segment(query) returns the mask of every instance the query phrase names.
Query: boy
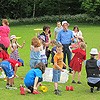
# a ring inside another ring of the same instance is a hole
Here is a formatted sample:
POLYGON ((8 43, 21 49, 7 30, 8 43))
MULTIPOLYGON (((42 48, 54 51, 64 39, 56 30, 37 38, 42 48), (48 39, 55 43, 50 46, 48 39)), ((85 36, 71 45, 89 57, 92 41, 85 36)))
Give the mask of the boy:
POLYGON ((61 70, 63 72, 64 72, 63 68, 62 70, 63 66, 66 67, 66 65, 63 61, 63 55, 62 48, 63 48, 61 44, 57 44, 56 49, 56 53, 54 57, 54 61, 53 72, 53 80, 55 89, 54 92, 56 95, 60 95, 60 91, 61 92, 58 88, 58 81, 60 81, 61 70))
POLYGON ((13 87, 14 82, 14 78, 16 75, 17 67, 21 66, 25 65, 24 64, 23 60, 20 59, 19 61, 14 60, 14 59, 9 58, 5 60, 3 60, 0 64, 0 66, 4 71, 7 77, 7 81, 6 88, 9 89, 18 89, 15 87, 13 87))
POLYGON ((87 82, 90 87, 91 94, 92 92, 93 94, 94 88, 95 87, 97 87, 97 91, 100 91, 100 59, 98 60, 96 60, 96 56, 98 55, 98 52, 96 48, 92 48, 90 52, 90 59, 86 61, 86 67, 85 65, 86 69, 87 77, 88 82, 87 82))
POLYGON ((38 90, 37 92, 38 87, 41 83, 42 79, 42 75, 45 71, 45 66, 46 68, 45 64, 44 64, 41 62, 39 63, 35 66, 34 65, 34 69, 31 69, 26 75, 24 79, 24 83, 27 88, 27 89, 21 86, 20 89, 20 94, 25 94, 25 91, 28 91, 29 93, 29 91, 34 94, 39 94, 38 90))

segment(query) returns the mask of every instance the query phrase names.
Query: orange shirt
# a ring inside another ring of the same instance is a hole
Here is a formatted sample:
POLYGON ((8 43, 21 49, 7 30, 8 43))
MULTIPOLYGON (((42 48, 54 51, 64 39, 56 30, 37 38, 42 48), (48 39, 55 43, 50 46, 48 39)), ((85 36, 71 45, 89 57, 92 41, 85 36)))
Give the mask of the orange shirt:
MULTIPOLYGON (((61 68, 63 68, 63 53, 59 54, 55 54, 54 59, 54 63, 58 63, 56 64, 61 68)), ((55 64, 53 67, 55 69, 59 69, 57 68, 56 68, 55 64)))

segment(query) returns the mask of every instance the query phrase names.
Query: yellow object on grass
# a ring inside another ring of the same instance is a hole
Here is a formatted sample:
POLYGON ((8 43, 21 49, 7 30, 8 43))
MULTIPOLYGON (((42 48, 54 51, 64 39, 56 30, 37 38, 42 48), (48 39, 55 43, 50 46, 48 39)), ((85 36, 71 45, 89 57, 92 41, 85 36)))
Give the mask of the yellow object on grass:
POLYGON ((42 92, 47 92, 48 90, 49 89, 45 86, 41 86, 40 89, 42 92))
POLYGON ((38 29, 34 29, 34 31, 42 31, 44 29, 42 29, 36 28, 38 29))

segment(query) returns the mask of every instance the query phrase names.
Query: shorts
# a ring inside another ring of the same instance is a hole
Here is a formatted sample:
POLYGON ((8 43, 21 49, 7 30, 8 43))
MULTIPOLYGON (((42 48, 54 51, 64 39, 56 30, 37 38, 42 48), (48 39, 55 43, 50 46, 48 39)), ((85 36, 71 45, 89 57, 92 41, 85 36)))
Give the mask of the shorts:
POLYGON ((61 72, 62 71, 58 70, 53 69, 53 77, 52 81, 55 82, 61 81, 60 80, 61 72))
POLYGON ((4 71, 7 77, 9 78, 13 78, 14 77, 14 73, 13 69, 11 65, 8 61, 2 61, 0 65, 4 71))

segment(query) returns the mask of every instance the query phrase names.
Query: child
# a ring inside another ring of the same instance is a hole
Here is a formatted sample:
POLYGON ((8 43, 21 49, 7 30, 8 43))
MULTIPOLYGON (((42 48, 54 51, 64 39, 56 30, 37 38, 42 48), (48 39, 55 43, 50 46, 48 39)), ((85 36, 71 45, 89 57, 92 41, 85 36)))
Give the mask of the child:
POLYGON ((72 50, 72 54, 73 52, 75 54, 70 63, 70 67, 71 67, 73 71, 72 78, 72 83, 76 83, 75 81, 74 79, 75 77, 76 72, 78 72, 78 82, 77 83, 79 84, 81 84, 80 79, 81 73, 82 63, 86 58, 86 44, 83 42, 80 43, 80 48, 78 48, 74 50, 72 50))
POLYGON ((40 34, 39 39, 41 43, 41 52, 40 50, 41 57, 41 62, 45 64, 46 66, 47 62, 46 49, 45 42, 45 38, 42 34, 41 36, 40 34))
POLYGON ((51 52, 51 63, 55 64, 54 63, 54 56, 56 53, 56 46, 57 44, 56 40, 51 40, 50 44, 51 44, 52 47, 51 52))
POLYGON ((41 48, 40 49, 41 44, 39 39, 37 37, 33 37, 31 45, 31 49, 30 58, 30 65, 31 69, 35 67, 34 66, 40 62, 41 62, 41 56, 40 52, 41 48))
POLYGON ((55 88, 54 92, 56 95, 60 95, 60 91, 61 92, 58 88, 58 81, 60 81, 61 70, 63 72, 65 71, 62 69, 64 65, 66 68, 66 64, 63 62, 63 58, 62 45, 61 44, 57 44, 56 49, 56 53, 54 57, 54 61, 53 72, 53 80, 52 80, 54 83, 54 88, 55 88))
MULTIPOLYGON (((8 54, 4 45, 2 44, 0 44, 0 62, 4 60, 9 58, 9 54, 8 54)), ((0 78, 5 78, 5 76, 4 72, 1 67, 0 68, 2 75, 1 74, 0 78)))
POLYGON ((94 90, 94 87, 97 87, 97 91, 100 91, 100 59, 98 60, 96 60, 96 56, 98 55, 98 50, 96 48, 92 48, 90 52, 90 59, 85 61, 87 62, 86 63, 85 68, 86 66, 87 80, 89 82, 87 82, 90 87, 90 90, 92 94, 94 90))
MULTIPOLYGON (((34 65, 34 69, 31 69, 26 75, 24 79, 24 83, 27 88, 28 88, 31 93, 35 94, 39 94, 38 90, 37 90, 39 85, 41 84, 42 79, 42 75, 45 71, 45 65, 41 62, 39 63, 35 66, 34 65)), ((20 87, 20 91, 21 95, 23 92, 24 94, 26 89, 24 87, 20 87)))
POLYGON ((1 66, 4 71, 7 77, 7 81, 6 88, 9 89, 18 89, 15 87, 13 87, 14 81, 14 76, 16 76, 17 67, 20 66, 24 65, 23 64, 23 60, 19 60, 19 62, 16 60, 10 58, 5 60, 3 60, 0 64, 0 68, 1 66))
POLYGON ((19 55, 18 48, 24 48, 22 47, 26 44, 25 43, 24 41, 22 45, 20 45, 17 43, 17 39, 21 38, 19 37, 14 36, 16 35, 12 35, 10 38, 11 43, 10 46, 11 51, 10 58, 12 58, 16 60, 20 59, 19 55))

